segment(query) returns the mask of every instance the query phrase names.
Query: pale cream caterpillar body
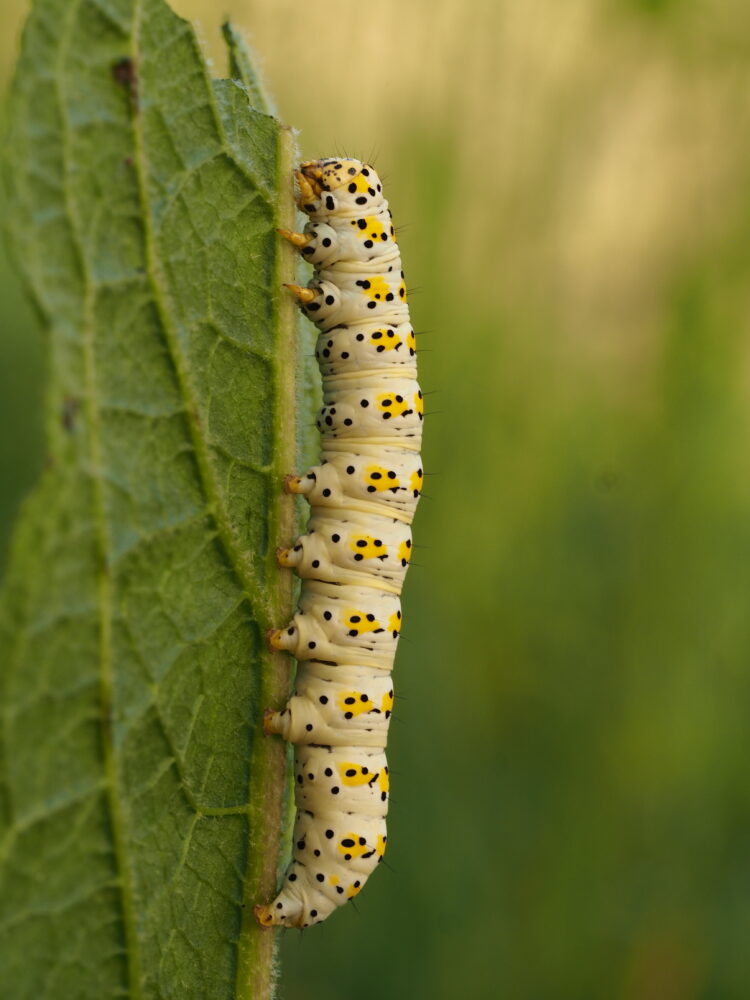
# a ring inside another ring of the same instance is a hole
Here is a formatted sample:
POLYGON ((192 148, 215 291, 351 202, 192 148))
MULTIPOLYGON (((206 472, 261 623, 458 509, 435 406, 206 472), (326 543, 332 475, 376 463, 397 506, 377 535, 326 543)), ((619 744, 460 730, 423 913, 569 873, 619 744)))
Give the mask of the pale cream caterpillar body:
POLYGON ((372 167, 354 159, 329 158, 303 163, 297 174, 300 208, 311 218, 302 234, 282 232, 316 269, 308 287, 288 286, 320 330, 316 351, 323 381, 324 404, 317 419, 322 451, 320 463, 299 477, 287 477, 287 490, 305 495, 312 509, 308 529, 289 549, 279 551, 280 565, 293 568, 302 580, 298 610, 286 627, 270 632, 271 647, 289 651, 299 662, 294 694, 281 712, 266 712, 265 732, 280 735, 294 744, 296 813, 293 856, 280 892, 272 902, 254 908, 260 923, 303 928, 320 921, 358 893, 385 853, 389 781, 385 749, 394 696, 391 674, 401 626, 400 594, 412 550, 411 524, 422 487, 421 443, 424 400, 417 381, 415 336, 410 321, 400 253, 380 180, 372 167))

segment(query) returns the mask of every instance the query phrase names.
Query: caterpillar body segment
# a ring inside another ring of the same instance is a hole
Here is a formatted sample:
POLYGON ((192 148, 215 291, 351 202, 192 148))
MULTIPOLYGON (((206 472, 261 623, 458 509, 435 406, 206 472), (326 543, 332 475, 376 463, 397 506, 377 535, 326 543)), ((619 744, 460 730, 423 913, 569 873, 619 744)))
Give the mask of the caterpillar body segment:
POLYGON ((312 738, 320 741, 320 746, 335 747, 385 747, 394 694, 390 675, 387 671, 364 667, 352 668, 346 680, 326 673, 334 669, 312 661, 298 682, 295 694, 281 712, 268 714, 266 725, 267 731, 278 733, 291 742, 306 743, 312 738))
MULTIPOLYGON (((400 448, 389 445, 378 446, 368 442, 356 446, 357 450, 333 450, 333 431, 328 447, 323 450, 321 464, 313 467, 301 477, 291 477, 288 487, 292 492, 306 495, 312 506, 341 509, 342 505, 352 510, 365 510, 411 523, 423 483, 423 473, 420 455, 414 450, 421 436, 418 431, 407 439, 404 434, 400 448)), ((353 442, 342 442, 343 447, 354 448, 353 442)))
POLYGON ((377 586, 384 590, 400 591, 411 556, 412 543, 410 526, 403 521, 390 517, 364 513, 354 510, 323 509, 310 519, 309 532, 299 537, 291 549, 280 550, 278 554, 280 565, 294 569, 299 577, 352 586, 377 586))
POLYGON ((355 327, 336 326, 320 333, 316 348, 316 356, 323 377, 336 375, 341 382, 346 378, 357 378, 360 373, 370 371, 397 371, 416 379, 416 338, 410 323, 381 323, 368 320, 367 324, 359 324, 355 327))
POLYGON ((296 174, 300 207, 310 218, 302 234, 279 230, 316 269, 307 287, 288 285, 303 310, 319 327, 316 355, 323 380, 323 404, 316 422, 321 435, 321 462, 298 476, 287 476, 285 490, 305 496, 312 508, 307 532, 276 553, 280 564, 294 570, 302 580, 298 610, 289 623, 268 633, 271 647, 288 651, 299 661, 295 692, 281 711, 266 711, 263 729, 295 743, 295 821, 293 857, 280 892, 272 902, 254 907, 257 919, 264 926, 308 927, 356 896, 385 853, 389 779, 385 749, 394 696, 391 672, 401 629, 400 593, 412 551, 411 522, 422 490, 423 474, 420 452, 424 405, 417 379, 415 334, 410 323, 404 277, 394 229, 379 177, 371 166, 354 159, 329 158, 303 163, 296 174))

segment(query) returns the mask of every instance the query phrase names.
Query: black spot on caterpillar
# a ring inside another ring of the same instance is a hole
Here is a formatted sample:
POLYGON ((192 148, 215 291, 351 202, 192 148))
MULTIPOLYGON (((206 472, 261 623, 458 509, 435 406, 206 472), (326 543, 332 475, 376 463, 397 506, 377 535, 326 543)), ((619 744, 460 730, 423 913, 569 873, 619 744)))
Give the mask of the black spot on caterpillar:
POLYGON ((300 476, 287 476, 287 490, 307 496, 312 510, 307 532, 278 554, 280 565, 292 568, 303 579, 298 610, 290 623, 269 633, 270 646, 290 652, 300 661, 295 692, 282 712, 266 711, 263 728, 296 744, 294 855, 279 894, 270 903, 254 907, 260 924, 303 928, 320 921, 357 894, 385 853, 389 778, 384 750, 394 698, 391 672, 401 626, 400 594, 412 550, 410 527, 422 487, 421 437, 424 402, 416 378, 416 344, 409 316, 399 250, 381 184, 373 168, 356 160, 329 158, 303 163, 297 175, 300 208, 311 217, 302 234, 281 231, 316 269, 308 288, 288 286, 320 330, 316 353, 323 381, 324 404, 316 423, 321 433, 321 463, 300 476))

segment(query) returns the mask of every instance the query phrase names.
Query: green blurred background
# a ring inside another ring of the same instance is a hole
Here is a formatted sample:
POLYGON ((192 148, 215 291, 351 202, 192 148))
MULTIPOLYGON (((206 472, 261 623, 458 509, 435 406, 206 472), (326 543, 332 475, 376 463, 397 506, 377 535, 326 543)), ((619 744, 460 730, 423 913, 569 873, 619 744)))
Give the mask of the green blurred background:
MULTIPOLYGON (((389 0, 363 6, 340 0, 315 5, 283 0, 173 0, 178 12, 197 19, 222 74, 218 24, 226 14, 249 33, 284 120, 298 128, 304 156, 345 153, 373 159, 385 178, 400 237, 421 348, 421 380, 430 404, 424 458, 431 477, 416 523, 418 557, 404 596, 406 628, 397 663, 398 712, 392 731, 393 794, 388 862, 350 911, 309 932, 283 939, 283 1000, 421 998, 680 1000, 750 998, 750 662, 750 464, 750 338, 750 41, 745 0, 389 0)), ((40 468, 43 351, 32 315, 4 258, 0 264, 0 526, 4 550, 14 510, 40 468)), ((25 2, 4 0, 0 15, 0 84, 9 78, 25 2)))

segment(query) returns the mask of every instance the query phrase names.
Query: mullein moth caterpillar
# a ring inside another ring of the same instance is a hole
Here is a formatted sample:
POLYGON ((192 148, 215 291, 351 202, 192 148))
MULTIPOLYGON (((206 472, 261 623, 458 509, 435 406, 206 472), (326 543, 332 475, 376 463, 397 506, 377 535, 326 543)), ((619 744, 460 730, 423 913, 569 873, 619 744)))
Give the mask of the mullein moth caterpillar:
POLYGON ((321 435, 321 462, 300 476, 287 476, 286 489, 308 498, 311 514, 307 532, 279 554, 280 565, 293 569, 302 579, 298 611, 286 626, 268 634, 272 647, 289 651, 299 662, 295 692, 281 712, 266 711, 264 727, 267 734, 279 734, 295 745, 295 791, 297 812, 292 860, 276 899, 254 909, 260 924, 302 928, 321 921, 359 892, 385 852, 389 775, 384 753, 394 697, 391 673, 402 621, 399 597, 412 551, 411 524, 422 488, 421 442, 424 401, 417 381, 415 336, 411 325, 399 249, 380 180, 372 167, 355 159, 329 158, 303 163, 297 173, 300 209, 310 217, 303 233, 281 232, 316 269, 308 287, 288 286, 319 330, 316 353, 322 376, 324 402, 316 422, 321 435))

